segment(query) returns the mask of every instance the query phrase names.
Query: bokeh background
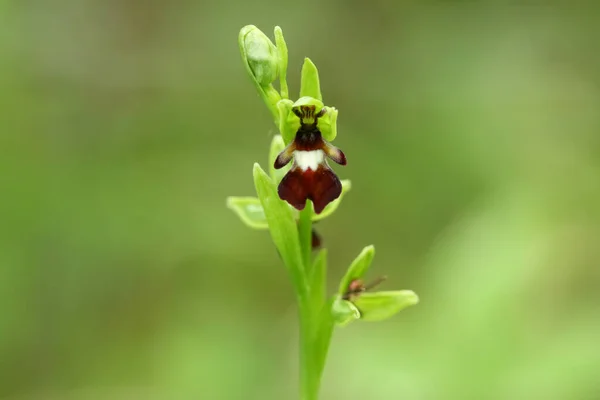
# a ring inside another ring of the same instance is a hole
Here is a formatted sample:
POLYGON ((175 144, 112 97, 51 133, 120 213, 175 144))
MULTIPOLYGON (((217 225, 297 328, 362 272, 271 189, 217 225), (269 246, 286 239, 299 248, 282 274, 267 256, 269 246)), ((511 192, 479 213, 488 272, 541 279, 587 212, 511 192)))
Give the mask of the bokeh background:
POLYGON ((354 184, 337 213, 317 226, 330 252, 330 289, 334 289, 349 262, 368 243, 377 248, 373 274, 388 274, 385 289, 414 289, 422 303, 381 324, 356 323, 336 331, 323 381, 322 399, 406 399, 415 400, 512 399, 600 400, 600 7, 593 2, 401 1, 244 2, 131 0, 3 0, 0 11, 0 398, 13 400, 70 399, 296 399, 296 328, 293 293, 267 233, 248 230, 224 205, 227 195, 253 195, 252 163, 266 163, 269 142, 276 130, 239 60, 237 34, 242 25, 255 24, 269 34, 276 24, 283 28, 290 52, 289 81, 293 94, 298 92, 300 65, 307 55, 319 66, 325 102, 340 109, 337 145, 345 151, 350 164, 336 171, 354 184))

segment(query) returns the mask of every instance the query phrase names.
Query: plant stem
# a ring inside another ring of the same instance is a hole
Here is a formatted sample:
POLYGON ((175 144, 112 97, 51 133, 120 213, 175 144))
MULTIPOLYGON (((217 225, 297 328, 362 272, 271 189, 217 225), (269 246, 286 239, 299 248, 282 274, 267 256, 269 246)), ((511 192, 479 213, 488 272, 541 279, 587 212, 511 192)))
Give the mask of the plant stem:
POLYGON ((301 400, 317 400, 322 376, 332 335, 333 323, 330 312, 331 300, 325 300, 324 291, 325 291, 324 280, 320 285, 315 283, 316 274, 322 274, 326 271, 312 271, 313 264, 311 259, 312 251, 312 223, 313 209, 311 201, 307 201, 305 208, 300 214, 298 227, 300 244, 305 275, 309 289, 306 303, 300 305, 299 311, 300 325, 300 372, 301 400))
POLYGON ((304 307, 304 309, 299 310, 300 318, 300 390, 301 400, 317 400, 317 393, 314 392, 313 374, 312 363, 312 355, 313 353, 311 336, 311 317, 309 307, 304 307))
POLYGON ((315 364, 315 357, 316 353, 313 339, 315 331, 313 325, 318 319, 312 304, 313 290, 310 286, 310 280, 312 263, 311 259, 312 245, 312 203, 308 200, 305 208, 300 212, 298 228, 300 245, 304 269, 304 276, 309 286, 309 292, 306 304, 299 304, 300 346, 300 384, 301 400, 317 400, 318 384, 319 377, 314 375, 316 371, 315 364))
POLYGON ((312 202, 308 199, 305 208, 300 212, 298 229, 299 233, 300 244, 304 266, 304 270, 307 280, 309 279, 310 275, 309 271, 311 267, 312 237, 312 202))

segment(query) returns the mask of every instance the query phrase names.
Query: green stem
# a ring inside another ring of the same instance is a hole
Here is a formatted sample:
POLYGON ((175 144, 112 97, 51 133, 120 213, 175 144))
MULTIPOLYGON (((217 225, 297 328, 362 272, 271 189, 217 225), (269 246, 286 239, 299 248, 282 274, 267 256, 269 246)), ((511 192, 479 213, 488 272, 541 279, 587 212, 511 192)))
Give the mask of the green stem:
POLYGON ((300 213, 298 229, 299 231, 300 244, 304 266, 305 267, 304 271, 307 279, 308 280, 310 276, 310 269, 312 265, 311 261, 312 243, 312 201, 307 200, 306 206, 300 213))
MULTIPOLYGON (((316 351, 314 339, 315 330, 313 326, 313 321, 319 321, 315 316, 315 311, 312 304, 313 288, 309 288, 309 295, 306 303, 300 305, 299 313, 300 321, 300 382, 301 400, 317 400, 318 382, 319 377, 314 375, 316 371, 315 359, 316 351)), ((300 245, 304 269, 304 277, 310 286, 310 281, 312 262, 311 263, 312 241, 312 204, 308 200, 305 207, 300 213, 298 227, 300 245)))
POLYGON ((311 329, 311 319, 310 310, 307 306, 300 310, 300 388, 301 400, 317 400, 317 394, 314 390, 314 385, 313 368, 310 367, 313 363, 312 358, 313 351, 311 329))
POLYGON ((332 336, 333 326, 333 321, 330 314, 331 301, 327 301, 315 314, 315 309, 305 309, 308 313, 300 311, 300 371, 301 393, 301 400, 317 400, 320 388, 322 374, 324 369, 328 351, 332 336))
MULTIPOLYGON (((311 259, 312 251, 312 225, 313 209, 311 201, 307 201, 306 207, 300 214, 298 227, 300 244, 305 276, 309 286, 308 302, 300 305, 300 370, 301 400, 317 400, 322 376, 332 335, 333 323, 330 312, 331 301, 324 298, 325 284, 325 278, 318 274, 324 274, 325 270, 312 270, 313 264, 311 259)), ((324 264, 319 268, 325 268, 327 260, 322 260, 324 264)), ((326 257, 326 253, 319 256, 326 257)))

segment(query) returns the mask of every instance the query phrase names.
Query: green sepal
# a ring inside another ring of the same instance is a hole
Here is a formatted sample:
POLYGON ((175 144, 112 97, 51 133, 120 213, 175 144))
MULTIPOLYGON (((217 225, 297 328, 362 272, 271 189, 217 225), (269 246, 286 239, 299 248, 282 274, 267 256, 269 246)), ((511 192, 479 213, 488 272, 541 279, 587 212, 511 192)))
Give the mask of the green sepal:
POLYGON ((244 224, 251 228, 261 230, 268 229, 268 225, 264 211, 259 199, 255 197, 228 197, 226 200, 227 207, 233 211, 240 219, 244 224))
POLYGON ((291 274, 294 286, 302 304, 306 304, 308 293, 306 274, 303 263, 297 227, 294 215, 287 202, 281 200, 278 195, 276 186, 269 176, 263 170, 258 163, 254 164, 253 172, 255 187, 266 217, 272 239, 284 263, 291 274))
POLYGON ((334 107, 325 107, 327 111, 318 121, 318 127, 321 132, 324 139, 331 142, 336 138, 337 134, 337 122, 338 110, 334 107))
POLYGON ((315 222, 323 219, 328 217, 334 213, 340 205, 341 201, 346 193, 351 189, 351 180, 341 180, 342 188, 342 192, 338 198, 327 205, 320 214, 313 214, 312 221, 315 222))
POLYGON ((283 99, 289 99, 289 94, 286 77, 287 72, 288 60, 288 51, 287 46, 281 29, 279 26, 275 26, 274 32, 276 43, 276 47, 278 52, 279 58, 279 67, 280 89, 280 94, 283 99))
POLYGON ((418 296, 411 290, 402 290, 400 291, 392 291, 368 292, 360 294, 353 302, 360 313, 360 319, 366 321, 379 321, 387 319, 391 317, 400 311, 410 306, 416 305, 419 300, 418 296))
POLYGON ((322 96, 320 88, 320 83, 319 78, 318 71, 315 65, 309 58, 305 58, 301 73, 301 82, 300 97, 309 96, 322 101, 322 96))
POLYGON ((355 320, 359 319, 361 315, 357 307, 352 303, 350 301, 344 300, 339 296, 334 299, 331 308, 331 314, 334 321, 336 325, 344 326, 355 320))
POLYGON ((300 126, 300 122, 298 117, 294 114, 293 115, 292 109, 294 104, 291 100, 287 99, 281 99, 277 104, 279 115, 279 123, 278 121, 279 130, 284 140, 285 145, 287 145, 293 141, 298 130, 300 126))
POLYGON ((359 255, 355 258, 342 279, 339 288, 338 292, 341 296, 347 291, 350 284, 354 279, 362 278, 370 266, 372 262, 375 252, 374 246, 371 245, 364 248, 359 255))
POLYGON ((281 151, 285 148, 285 144, 281 135, 275 135, 271 142, 269 154, 269 170, 271 178, 275 184, 279 184, 285 175, 290 169, 292 164, 291 162, 287 165, 279 169, 275 169, 274 164, 277 157, 281 151))

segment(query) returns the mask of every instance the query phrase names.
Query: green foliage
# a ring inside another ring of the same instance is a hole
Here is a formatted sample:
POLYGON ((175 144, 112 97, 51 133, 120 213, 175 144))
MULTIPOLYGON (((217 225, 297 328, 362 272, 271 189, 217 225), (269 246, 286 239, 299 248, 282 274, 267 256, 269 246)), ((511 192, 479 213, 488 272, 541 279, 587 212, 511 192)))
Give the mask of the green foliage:
POLYGON ((298 233, 294 216, 288 205, 279 199, 276 188, 273 182, 256 162, 253 169, 254 182, 257 193, 264 210, 273 242, 278 250, 281 257, 291 274, 296 291, 300 301, 305 301, 308 295, 308 283, 306 279, 306 269, 303 263, 298 233))
MULTIPOLYGON (((600 2, 539 1, 534 8, 522 2, 385 2, 368 8, 361 2, 323 2, 305 8, 294 2, 278 3, 176 2, 88 1, 51 2, 9 0, 2 2, 0 154, 2 201, 0 205, 0 400, 200 399, 294 400, 298 381, 296 302, 288 276, 267 231, 250 230, 224 203, 230 194, 256 196, 250 172, 255 160, 270 174, 266 157, 270 137, 279 131, 239 58, 235 24, 276 22, 285 13, 286 39, 290 47, 289 94, 291 105, 299 96, 301 65, 306 54, 317 64, 324 101, 341 108, 340 135, 334 142, 348 154, 348 168, 331 166, 354 185, 334 215, 315 225, 327 250, 327 299, 337 292, 339 280, 366 243, 375 244, 377 254, 365 278, 366 284, 385 274, 391 279, 374 290, 415 289, 423 303, 380 323, 355 323, 334 331, 321 388, 322 400, 408 399, 587 400, 598 399, 600 360, 600 245, 600 56, 595 51, 600 33, 600 2)), ((280 48, 270 28, 263 32, 280 48)), ((279 92, 281 75, 273 84, 279 92)))
POLYGON ((255 197, 228 197, 225 205, 240 217, 241 221, 249 227, 255 229, 268 229, 268 225, 264 210, 259 199, 255 197))
POLYGON ((308 200, 301 212, 279 198, 277 186, 292 166, 275 169, 275 158, 293 141, 300 126, 300 120, 293 110, 308 106, 318 112, 325 108, 327 112, 316 122, 325 140, 335 140, 338 113, 335 108, 325 106, 322 99, 318 70, 310 59, 305 58, 301 74, 300 97, 295 103, 288 98, 287 73, 287 47, 280 27, 275 28, 276 46, 254 26, 245 26, 240 33, 240 48, 247 71, 272 114, 281 134, 274 137, 269 150, 269 175, 256 163, 253 170, 254 182, 258 198, 246 197, 228 197, 227 204, 247 226, 256 229, 268 229, 280 256, 290 275, 298 301, 301 345, 300 352, 301 400, 316 400, 334 325, 345 325, 356 319, 371 321, 387 319, 402 309, 418 302, 417 296, 412 291, 394 291, 370 293, 360 293, 345 300, 344 295, 353 280, 362 278, 370 266, 374 255, 374 246, 367 246, 352 263, 340 283, 338 294, 328 299, 326 295, 327 263, 327 250, 321 250, 316 257, 312 257, 313 222, 327 218, 337 210, 344 196, 352 188, 349 180, 341 181, 342 191, 339 197, 328 204, 318 216, 313 210, 312 202, 308 200), (279 76, 281 93, 272 94, 272 82, 279 76))
POLYGON ((366 321, 379 321, 387 319, 404 309, 418 303, 418 297, 413 291, 407 290, 399 291, 382 291, 371 293, 363 293, 359 296, 353 302, 360 313, 360 319, 366 321))

